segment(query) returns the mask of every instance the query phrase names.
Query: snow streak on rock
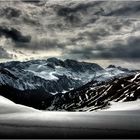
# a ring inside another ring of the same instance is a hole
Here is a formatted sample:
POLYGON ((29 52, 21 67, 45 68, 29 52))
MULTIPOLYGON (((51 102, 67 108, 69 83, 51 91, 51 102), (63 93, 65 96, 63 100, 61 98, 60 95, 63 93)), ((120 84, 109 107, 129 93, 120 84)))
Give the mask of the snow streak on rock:
POLYGON ((56 95, 53 101, 53 103, 51 107, 51 109, 58 110, 77 111, 91 111, 100 109, 109 108, 110 104, 112 101, 117 102, 124 102, 137 100, 140 96, 140 74, 138 73, 139 74, 127 76, 123 77, 115 78, 112 80, 101 82, 97 84, 95 81, 93 81, 79 88, 64 94, 65 95, 61 94, 56 95))

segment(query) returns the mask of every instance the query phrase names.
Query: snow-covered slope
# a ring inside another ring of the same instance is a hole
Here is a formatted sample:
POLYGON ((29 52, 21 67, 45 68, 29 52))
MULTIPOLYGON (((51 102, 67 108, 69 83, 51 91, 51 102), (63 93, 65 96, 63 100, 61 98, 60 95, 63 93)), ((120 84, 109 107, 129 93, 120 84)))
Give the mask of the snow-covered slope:
POLYGON ((0 96, 0 115, 7 114, 18 113, 22 113, 31 112, 29 113, 35 112, 39 112, 39 111, 29 107, 21 105, 16 104, 8 99, 3 97, 4 96, 0 96))
POLYGON ((34 139, 39 138, 46 138, 44 139, 51 138, 80 138, 78 139, 87 138, 140 138, 140 124, 139 126, 140 120, 140 110, 130 110, 128 111, 116 111, 94 112, 42 112, 14 113, 15 114, 8 113, 10 114, 0 114, 0 137, 3 138, 30 138, 34 139))
MULTIPOLYGON (((99 110, 96 112, 57 112, 39 111, 22 105, 18 105, 7 99, 1 96, 0 97, 0 138, 57 138, 81 138, 79 139, 86 138, 140 138, 140 124, 139 126, 140 120, 140 100, 130 102, 122 103, 116 103, 110 102, 110 108, 103 110, 99 110)), ((135 82, 137 85, 140 74, 138 74, 129 79, 130 83, 135 82)))
POLYGON ((20 105, 15 104, 11 101, 1 96, 0 97, 0 138, 136 138, 140 137, 140 132, 139 134, 140 128, 139 124, 140 122, 140 102, 136 101, 131 103, 127 103, 128 107, 123 109, 122 111, 110 110, 95 112, 48 112, 40 111, 27 107, 20 105))
POLYGON ((140 99, 137 99, 139 100, 128 102, 110 102, 110 106, 107 108, 101 111, 127 111, 131 110, 135 111, 140 109, 140 99))

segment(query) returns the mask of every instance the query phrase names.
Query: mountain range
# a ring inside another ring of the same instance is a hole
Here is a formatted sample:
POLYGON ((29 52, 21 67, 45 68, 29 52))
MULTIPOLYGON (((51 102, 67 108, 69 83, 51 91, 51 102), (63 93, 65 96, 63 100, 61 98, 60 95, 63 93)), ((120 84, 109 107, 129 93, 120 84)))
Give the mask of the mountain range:
MULTIPOLYGON (((0 95, 1 95, 15 102, 16 103, 21 104, 43 110, 73 110, 71 111, 79 110, 84 107, 88 105, 88 107, 95 105, 91 110, 94 110, 97 103, 97 107, 106 106, 108 103, 108 100, 111 100, 113 95, 118 96, 115 98, 119 98, 123 93, 116 95, 116 93, 120 87, 112 89, 116 83, 116 81, 121 82, 123 81, 128 87, 130 83, 125 79, 132 77, 139 72, 136 70, 130 70, 112 65, 108 66, 107 68, 103 68, 97 64, 93 63, 81 62, 74 60, 66 59, 68 60, 62 60, 55 58, 49 58, 46 60, 32 60, 24 62, 17 61, 13 61, 0 64, 0 95), (109 95, 105 92, 106 90, 109 91, 109 95), (111 99, 109 98, 111 93, 111 99), (105 102, 103 99, 107 100, 105 102), (104 98, 104 94, 106 95, 104 98), (110 90, 107 89, 110 88, 110 90)), ((91 109, 84 109, 89 110, 91 109)))
POLYGON ((17 61, 5 63, 0 64, 0 74, 1 72, 0 81, 0 85, 7 84, 15 88, 22 90, 35 89, 39 87, 50 93, 55 94, 57 93, 55 92, 63 92, 68 91, 72 88, 76 88, 82 85, 83 85, 95 77, 95 72, 103 70, 99 65, 90 63, 79 62, 72 60, 68 60, 62 61, 58 59, 54 58, 50 58, 46 60, 33 60, 25 62, 21 62, 17 61))
POLYGON ((48 92, 52 94, 55 94, 59 92, 65 92, 79 87, 91 81, 91 80, 95 80, 100 81, 114 77, 114 76, 128 74, 133 72, 132 70, 124 69, 120 67, 116 67, 112 65, 105 69, 100 66, 97 64, 93 63, 79 62, 74 60, 70 60, 68 59, 63 61, 56 58, 50 58, 46 60, 33 60, 24 62, 16 61, 9 62, 0 64, 0 84, 2 85, 6 84, 20 90, 26 90, 40 88, 44 89, 47 93, 48 92))

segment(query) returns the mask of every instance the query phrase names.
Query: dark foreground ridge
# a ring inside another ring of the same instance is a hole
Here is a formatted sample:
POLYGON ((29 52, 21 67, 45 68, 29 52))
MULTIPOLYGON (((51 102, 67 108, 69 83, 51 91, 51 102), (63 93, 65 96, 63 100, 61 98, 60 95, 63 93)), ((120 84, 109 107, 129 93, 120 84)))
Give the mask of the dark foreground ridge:
POLYGON ((120 102, 132 101, 137 100, 140 96, 140 73, 137 73, 137 74, 129 76, 117 78, 113 78, 115 79, 109 81, 103 82, 96 84, 96 82, 95 81, 91 81, 91 82, 77 89, 64 94, 57 94, 54 98, 53 102, 50 108, 54 110, 58 110, 77 111, 91 111, 104 108, 109 107, 110 103, 110 101, 116 101, 114 102, 122 101, 120 102))

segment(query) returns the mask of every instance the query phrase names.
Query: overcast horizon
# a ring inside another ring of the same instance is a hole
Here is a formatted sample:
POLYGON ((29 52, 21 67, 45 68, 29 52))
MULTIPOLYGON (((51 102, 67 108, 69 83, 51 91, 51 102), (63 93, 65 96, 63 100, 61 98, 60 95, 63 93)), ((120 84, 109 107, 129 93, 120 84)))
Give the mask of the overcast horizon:
POLYGON ((54 57, 62 59, 74 59, 80 61, 92 62, 97 63, 102 66, 106 67, 111 64, 124 67, 135 69, 139 69, 140 65, 140 45, 140 1, 109 1, 77 0, 69 0, 71 1, 63 0, 36 0, 36 2, 31 2, 24 0, 19 0, 17 1, 0 1, 0 62, 6 61, 17 60, 23 61, 35 59, 45 59, 50 57, 54 57))

